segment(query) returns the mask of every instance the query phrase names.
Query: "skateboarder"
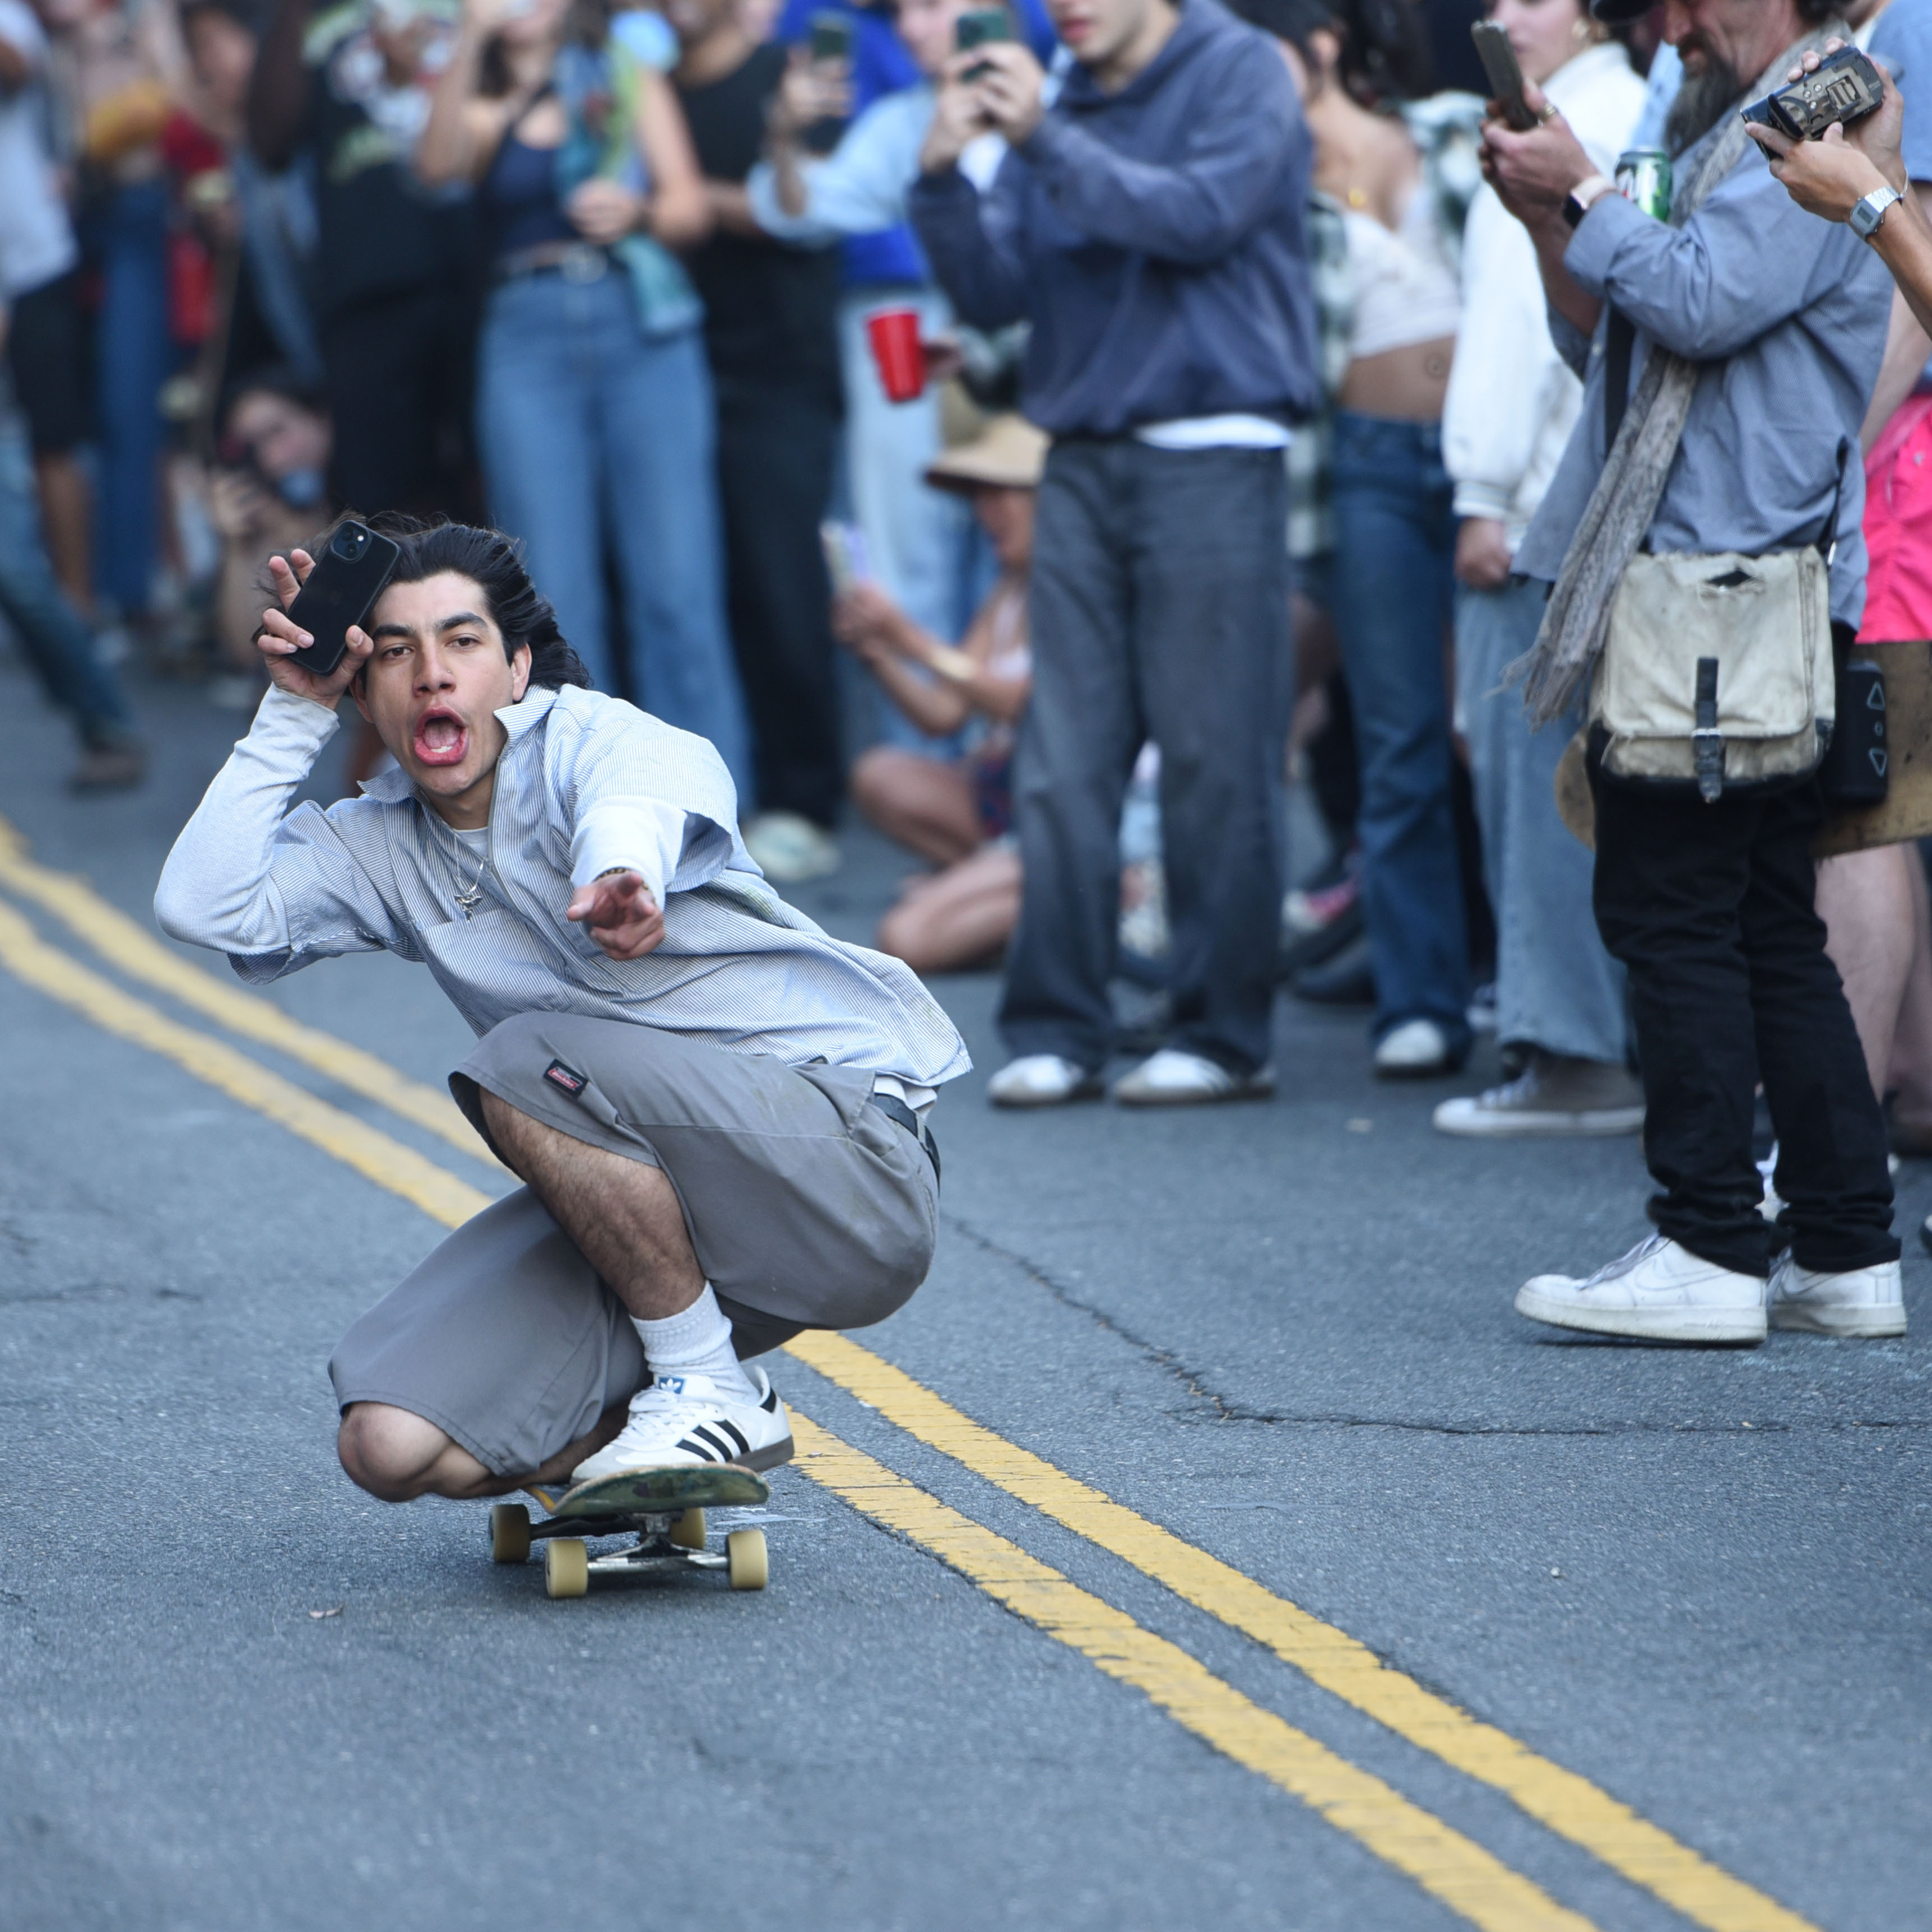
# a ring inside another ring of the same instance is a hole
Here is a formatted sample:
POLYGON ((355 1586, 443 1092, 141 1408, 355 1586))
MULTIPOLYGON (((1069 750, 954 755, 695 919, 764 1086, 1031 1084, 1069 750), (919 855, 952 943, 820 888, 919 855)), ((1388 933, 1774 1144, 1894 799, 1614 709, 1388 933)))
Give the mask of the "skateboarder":
MULTIPOLYGON (((789 1419, 764 1372, 742 1364, 806 1328, 860 1326, 890 1315, 924 1280, 935 1240, 938 1157, 926 1120, 939 1086, 969 1065, 956 1029, 910 970, 891 958, 832 940, 770 890, 739 838, 733 784, 709 742, 593 691, 509 540, 493 530, 392 526, 401 560, 335 672, 316 677, 291 659, 308 637, 279 608, 266 612, 259 639, 273 686, 171 853, 157 891, 156 916, 171 936, 224 952, 245 981, 264 984, 327 956, 382 949, 426 964, 479 1038, 450 1082, 459 1106, 524 1186, 472 1219, 352 1327, 332 1360, 344 1469, 378 1497, 479 1496, 656 1464, 734 1462, 764 1468, 791 1454, 789 1419), (396 765, 328 810, 290 802, 332 735, 345 691, 380 734, 396 765)), ((272 566, 284 608, 314 566, 300 550, 272 566)))

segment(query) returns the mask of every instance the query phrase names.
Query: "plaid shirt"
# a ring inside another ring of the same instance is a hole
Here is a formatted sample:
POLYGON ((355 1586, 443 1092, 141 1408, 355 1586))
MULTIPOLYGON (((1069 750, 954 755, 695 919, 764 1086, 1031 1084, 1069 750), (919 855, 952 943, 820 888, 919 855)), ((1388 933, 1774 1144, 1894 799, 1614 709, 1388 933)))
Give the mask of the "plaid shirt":
MULTIPOLYGON (((1402 118, 1422 158, 1424 191, 1431 195, 1452 262, 1460 262, 1461 239, 1471 201, 1482 184, 1478 156, 1484 104, 1472 94, 1447 92, 1402 106, 1402 118)), ((1306 232, 1318 322, 1319 368, 1328 411, 1334 408, 1349 364, 1354 305, 1343 209, 1332 197, 1317 190, 1310 195, 1306 232)), ((1298 427, 1288 456, 1290 507, 1287 546, 1292 558, 1305 562, 1328 555, 1336 543, 1331 507, 1332 428, 1328 412, 1298 427)))
POLYGON ((1308 561, 1333 551, 1336 542, 1331 505, 1332 428, 1330 416, 1348 366, 1354 306, 1342 208, 1331 197, 1317 190, 1309 196, 1306 229, 1318 327, 1318 361, 1326 406, 1322 416, 1298 426, 1287 455, 1289 500, 1287 548, 1297 561, 1308 561))

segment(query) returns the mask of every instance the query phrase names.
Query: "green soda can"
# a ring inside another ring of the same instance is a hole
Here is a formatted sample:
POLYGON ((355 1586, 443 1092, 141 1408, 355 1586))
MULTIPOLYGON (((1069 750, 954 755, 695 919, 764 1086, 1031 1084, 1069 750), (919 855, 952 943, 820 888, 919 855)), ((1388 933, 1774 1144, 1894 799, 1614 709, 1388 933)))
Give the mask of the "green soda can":
POLYGON ((1668 220, 1671 208, 1673 184, 1672 164, 1667 151, 1656 147, 1628 150, 1618 157, 1614 178, 1616 190, 1646 214, 1660 220, 1668 220))

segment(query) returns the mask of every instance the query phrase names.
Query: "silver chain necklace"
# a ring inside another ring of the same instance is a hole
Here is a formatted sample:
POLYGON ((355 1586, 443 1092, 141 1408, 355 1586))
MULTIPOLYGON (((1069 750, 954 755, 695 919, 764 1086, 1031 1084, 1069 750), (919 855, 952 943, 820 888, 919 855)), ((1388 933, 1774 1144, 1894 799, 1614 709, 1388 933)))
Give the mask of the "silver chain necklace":
POLYGON ((448 832, 452 844, 452 866, 458 889, 454 895, 454 904, 466 922, 484 896, 481 880, 488 865, 487 856, 479 867, 472 881, 467 887, 463 886, 461 859, 463 842, 454 828, 445 824, 445 830, 448 832))

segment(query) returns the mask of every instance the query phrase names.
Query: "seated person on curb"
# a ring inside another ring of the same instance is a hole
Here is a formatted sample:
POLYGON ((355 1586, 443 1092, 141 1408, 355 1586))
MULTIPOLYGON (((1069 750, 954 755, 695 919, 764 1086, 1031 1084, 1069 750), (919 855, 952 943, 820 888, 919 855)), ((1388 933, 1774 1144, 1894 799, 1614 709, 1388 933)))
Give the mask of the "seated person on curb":
MULTIPOLYGON (((938 1161, 925 1119, 938 1087, 969 1064, 954 1028, 902 964, 831 939, 771 892, 742 848, 726 767, 709 742, 594 692, 508 539, 494 530, 392 525, 403 552, 392 580, 334 673, 318 679, 291 660, 304 636, 280 608, 264 614, 260 644, 274 687, 169 856, 156 896, 157 918, 170 935, 225 952, 244 980, 265 983, 329 956, 385 949, 426 964, 480 1039, 450 1082, 464 1112, 524 1186, 472 1219, 349 1330, 332 1360, 345 1471, 377 1497, 480 1496, 666 1462, 773 1466, 793 1451, 788 1414, 764 1372, 741 1365, 806 1328, 862 1326, 892 1313, 924 1280, 935 1240, 938 1161), (288 802, 332 734, 345 691, 380 733, 397 766, 328 811, 288 802)), ((300 550, 271 566, 284 607, 313 566, 300 550)))
POLYGON ((890 696, 925 733, 944 737, 979 713, 989 728, 968 757, 956 764, 894 746, 878 746, 860 758, 851 776, 854 801, 874 826, 942 868, 914 882, 880 924, 877 944, 922 974, 957 970, 998 952, 1018 922, 1020 878, 1018 855, 1009 837, 1010 769, 1014 734, 1031 689, 1026 606, 1036 490, 1047 440, 1016 415, 995 418, 975 441, 947 452, 926 471, 930 485, 967 494, 999 562, 1000 574, 956 650, 934 639, 874 585, 855 584, 834 605, 836 634, 872 670, 890 696))

